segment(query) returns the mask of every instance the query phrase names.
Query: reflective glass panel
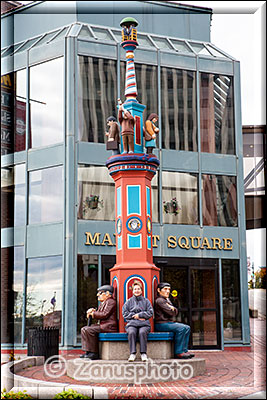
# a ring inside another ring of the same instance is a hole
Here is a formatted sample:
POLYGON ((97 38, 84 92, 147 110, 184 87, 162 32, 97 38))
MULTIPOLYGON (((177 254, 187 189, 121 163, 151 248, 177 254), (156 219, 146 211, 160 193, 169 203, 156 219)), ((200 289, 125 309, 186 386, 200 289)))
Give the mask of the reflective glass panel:
POLYGON ((217 344, 216 318, 216 311, 193 311, 192 314, 192 323, 191 327, 192 333, 192 342, 193 346, 216 346, 217 344))
POLYGON ((167 266, 162 267, 163 277, 162 282, 167 282, 171 284, 171 291, 175 289, 178 293, 176 297, 170 296, 170 299, 177 309, 185 308, 187 309, 189 305, 188 292, 188 279, 187 268, 180 268, 173 266, 169 267, 167 266))
POLYGON ((61 166, 29 172, 29 224, 38 223, 54 222, 63 220, 64 203, 63 202, 64 198, 63 189, 63 167, 61 166))
POLYGON ((110 176, 106 167, 102 166, 79 166, 78 171, 78 190, 79 196, 78 219, 93 220, 115 220, 115 184, 113 180, 110 176))
POLYGON ((1 169, 1 227, 3 228, 17 226, 21 226, 25 225, 25 164, 20 164, 14 167, 5 167, 1 169))
POLYGON ((222 260, 222 281, 223 303, 223 316, 224 338, 224 342, 229 342, 237 340, 242 340, 241 308, 240 285, 239 260, 222 260))
POLYGON ((13 282, 14 304, 13 316, 14 330, 14 343, 20 343, 22 338, 22 326, 23 304, 23 292, 24 270, 24 249, 23 245, 18 247, 14 247, 14 269, 13 282))
MULTIPOLYGON (((152 112, 158 114, 158 103, 157 72, 157 67, 149 65, 135 63, 135 68, 137 87, 137 100, 142 104, 147 105, 143 113, 144 122, 152 112)), ((121 80, 120 81, 121 85, 120 89, 121 97, 124 100, 125 86, 126 63, 121 61, 120 65, 121 80)), ((156 140, 158 144, 158 134, 156 140)))
POLYGON ((193 53, 190 48, 186 45, 186 43, 172 39, 171 40, 171 41, 175 48, 179 51, 187 53, 191 53, 191 54, 193 53))
POLYGON ((203 73, 200 73, 200 119, 201 141, 201 151, 203 152, 225 154, 235 154, 235 147, 234 114, 233 82, 233 78, 227 76, 203 73))
POLYGON ((109 116, 117 116, 117 82, 116 61, 112 60, 91 57, 79 56, 79 77, 78 102, 79 140, 88 142, 103 143, 105 142, 105 133, 107 129, 106 120, 109 116))
POLYGON ((196 98, 196 77, 195 72, 188 71, 171 68, 161 67, 161 95, 162 99, 161 103, 162 111, 162 147, 166 149, 170 149, 190 151, 197 151, 197 121, 196 98))
POLYGON ((198 179, 197 174, 163 171, 162 174, 162 180, 163 184, 162 188, 163 212, 163 223, 180 224, 198 224, 198 179))
POLYGON ((159 48, 164 49, 172 49, 171 45, 170 45, 166 39, 157 37, 152 37, 153 40, 159 48))
POLYGON ((213 175, 206 175, 202 174, 202 193, 203 215, 203 224, 211 226, 237 226, 237 202, 236 181, 236 177, 231 176, 213 175))
MULTIPOLYGON (((78 255, 77 266, 77 343, 81 342, 81 328, 87 325, 87 321, 86 312, 89 308, 98 308, 98 303, 96 295, 97 291, 98 283, 98 255, 78 255)), ((93 322, 97 322, 95 319, 93 322)))
POLYGON ((91 28, 96 36, 97 38, 105 40, 113 40, 113 39, 109 32, 107 31, 109 30, 98 28, 92 27, 94 28, 91 28))
POLYGON ((5 75, 1 77, 1 155, 8 154, 25 150, 26 130, 26 70, 25 69, 5 75))
POLYGON ((59 334, 61 337, 61 325, 62 303, 62 256, 52 256, 54 257, 33 258, 28 260, 27 284, 26 307, 26 338, 28 335, 28 329, 32 327, 46 327, 51 326, 59 329, 59 334))
POLYGON ((30 147, 34 148, 42 146, 46 146, 61 142, 63 142, 63 131, 64 119, 63 106, 64 84, 64 61, 62 57, 34 66, 30 68, 30 125, 31 123, 30 147))
POLYGON ((19 246, 17 247, 9 247, 1 249, 1 343, 21 343, 21 334, 23 306, 23 282, 24 260, 24 246, 19 246))
POLYGON ((204 270, 198 269, 191 269, 191 285, 192 307, 195 308, 216 308, 215 297, 215 270, 213 269, 204 270))

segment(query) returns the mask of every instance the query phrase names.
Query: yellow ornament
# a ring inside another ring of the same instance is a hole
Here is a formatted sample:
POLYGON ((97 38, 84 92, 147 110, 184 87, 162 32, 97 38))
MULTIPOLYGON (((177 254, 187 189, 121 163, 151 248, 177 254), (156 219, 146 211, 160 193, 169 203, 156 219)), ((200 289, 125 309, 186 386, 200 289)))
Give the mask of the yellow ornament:
POLYGON ((173 290, 171 293, 172 297, 177 297, 178 293, 176 290, 173 290))

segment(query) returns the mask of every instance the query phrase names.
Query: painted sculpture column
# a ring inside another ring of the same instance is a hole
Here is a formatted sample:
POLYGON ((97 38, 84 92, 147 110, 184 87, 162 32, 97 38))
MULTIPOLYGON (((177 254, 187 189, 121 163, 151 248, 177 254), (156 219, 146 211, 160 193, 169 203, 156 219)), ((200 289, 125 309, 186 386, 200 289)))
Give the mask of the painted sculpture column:
MULTIPOLYGON (((126 52, 127 61, 126 70, 125 93, 126 100, 123 105, 124 110, 129 110, 135 119, 134 144, 134 153, 116 155, 109 157, 106 163, 109 172, 115 183, 116 251, 116 264, 110 271, 110 280, 115 289, 119 324, 119 332, 125 332, 125 324, 122 315, 122 307, 126 300, 132 296, 132 284, 134 280, 139 280, 143 287, 143 295, 153 303, 159 276, 160 269, 155 266, 153 262, 152 231, 152 204, 151 181, 157 171, 160 162, 154 154, 143 154, 143 113, 145 106, 138 103, 136 81, 134 69, 134 51, 137 45, 136 20, 132 18, 126 18, 121 21, 122 31, 122 45, 126 52)), ((153 319, 150 320, 153 332, 153 319)))

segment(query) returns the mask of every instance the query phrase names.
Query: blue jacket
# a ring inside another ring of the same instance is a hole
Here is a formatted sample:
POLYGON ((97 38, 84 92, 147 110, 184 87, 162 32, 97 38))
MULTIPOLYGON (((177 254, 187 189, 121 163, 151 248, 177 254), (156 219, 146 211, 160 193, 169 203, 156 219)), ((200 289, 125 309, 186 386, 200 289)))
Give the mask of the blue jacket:
POLYGON ((153 309, 151 304, 149 300, 141 295, 139 296, 133 296, 127 300, 125 304, 123 305, 122 312, 123 317, 127 323, 126 327, 133 326, 135 327, 150 326, 149 317, 150 319, 153 315, 153 309), (140 318, 144 318, 145 320, 146 321, 141 321, 136 319, 132 319, 134 314, 138 314, 140 318))

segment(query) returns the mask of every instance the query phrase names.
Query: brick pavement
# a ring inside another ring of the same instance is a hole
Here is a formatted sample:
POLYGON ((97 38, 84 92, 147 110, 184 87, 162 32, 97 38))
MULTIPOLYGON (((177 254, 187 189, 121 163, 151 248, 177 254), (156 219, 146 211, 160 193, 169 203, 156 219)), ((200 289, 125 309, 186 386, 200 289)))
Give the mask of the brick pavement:
MULTIPOLYGON (((65 374, 58 378, 51 379, 45 374, 43 366, 28 368, 18 373, 26 377, 48 381, 68 383, 79 385, 85 385, 107 387, 110 399, 197 399, 236 399, 254 393, 266 390, 266 328, 264 319, 259 318, 257 319, 250 319, 252 352, 230 351, 194 351, 197 357, 206 358, 206 371, 204 375, 192 378, 188 380, 180 380, 173 382, 165 382, 154 384, 108 384, 102 383, 90 385, 88 382, 74 380, 65 374)), ((75 358, 78 355, 67 355, 67 359, 75 358)))

